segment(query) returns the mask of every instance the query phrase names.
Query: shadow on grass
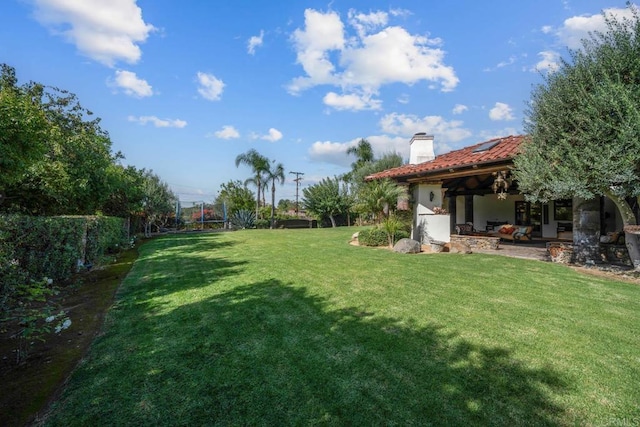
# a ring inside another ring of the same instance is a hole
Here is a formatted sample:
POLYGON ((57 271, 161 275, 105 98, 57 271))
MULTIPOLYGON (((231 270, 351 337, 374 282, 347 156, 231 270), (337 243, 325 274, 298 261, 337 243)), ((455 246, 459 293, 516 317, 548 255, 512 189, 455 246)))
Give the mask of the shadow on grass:
MULTIPOLYGON (((98 341, 88 362, 79 369, 50 421, 52 425, 373 425, 558 425, 572 423, 563 409, 552 402, 550 397, 563 393, 567 387, 560 374, 550 369, 531 368, 513 358, 508 349, 483 347, 446 332, 437 325, 418 327, 352 307, 328 311, 326 301, 302 288, 271 279, 238 288, 201 302, 183 306, 162 315, 150 317, 149 332, 135 342, 116 333, 98 341)), ((124 312, 118 322, 122 324, 132 314, 124 312)))
POLYGON ((231 275, 238 274, 247 261, 229 259, 218 255, 220 249, 232 246, 236 243, 218 239, 218 235, 214 233, 203 234, 169 235, 150 242, 141 248, 141 255, 137 267, 132 274, 132 281, 137 282, 129 285, 121 296, 131 296, 132 300, 143 301, 152 298, 177 292, 209 286, 213 283, 231 275))

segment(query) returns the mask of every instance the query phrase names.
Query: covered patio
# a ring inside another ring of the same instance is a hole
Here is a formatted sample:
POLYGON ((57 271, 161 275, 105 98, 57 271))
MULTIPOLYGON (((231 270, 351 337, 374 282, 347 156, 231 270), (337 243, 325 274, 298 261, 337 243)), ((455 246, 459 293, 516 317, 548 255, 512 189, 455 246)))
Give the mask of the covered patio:
MULTIPOLYGON (((413 239, 423 242, 438 240, 448 242, 454 234, 472 234, 498 236, 503 241, 550 240, 573 241, 573 203, 572 199, 551 201, 547 203, 534 203, 527 201, 519 191, 517 181, 512 179, 513 160, 525 139, 524 135, 496 138, 437 156, 433 152, 433 136, 418 132, 411 138, 411 152, 409 164, 370 175, 368 180, 389 178, 408 187, 410 207, 413 212, 413 239), (513 226, 509 233, 499 232, 504 224, 513 226)), ((621 229, 622 223, 612 202, 604 198, 600 204, 600 233, 621 229)))

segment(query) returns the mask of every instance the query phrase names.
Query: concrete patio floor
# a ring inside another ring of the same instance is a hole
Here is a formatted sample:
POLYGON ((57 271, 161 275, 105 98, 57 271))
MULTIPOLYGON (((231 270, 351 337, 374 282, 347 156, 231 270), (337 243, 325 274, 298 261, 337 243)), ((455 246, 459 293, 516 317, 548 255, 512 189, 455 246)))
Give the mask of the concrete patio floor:
POLYGON ((546 245, 546 241, 533 241, 531 242, 521 242, 517 243, 507 242, 501 242, 497 250, 489 249, 474 249, 473 252, 478 253, 492 254, 519 258, 532 259, 544 261, 548 261, 549 259, 547 255, 546 245))

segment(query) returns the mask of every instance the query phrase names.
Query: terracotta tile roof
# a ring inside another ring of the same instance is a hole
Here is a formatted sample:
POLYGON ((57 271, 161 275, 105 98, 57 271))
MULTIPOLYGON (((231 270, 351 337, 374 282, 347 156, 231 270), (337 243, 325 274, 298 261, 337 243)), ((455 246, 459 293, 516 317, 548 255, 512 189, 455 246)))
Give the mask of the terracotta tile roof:
POLYGON ((366 180, 389 178, 410 178, 417 175, 425 176, 452 169, 456 169, 486 164, 505 162, 512 160, 517 153, 519 147, 524 140, 524 135, 497 138, 443 154, 430 161, 414 165, 409 164, 387 170, 367 176, 366 180))

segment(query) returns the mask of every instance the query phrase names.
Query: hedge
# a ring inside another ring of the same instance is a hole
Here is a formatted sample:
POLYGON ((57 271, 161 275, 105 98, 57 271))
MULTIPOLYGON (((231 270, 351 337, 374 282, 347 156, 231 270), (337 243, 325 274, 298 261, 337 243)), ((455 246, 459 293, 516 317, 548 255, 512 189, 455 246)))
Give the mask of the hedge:
POLYGON ((108 251, 116 250, 126 245, 127 233, 123 218, 91 216, 36 217, 20 215, 0 215, 0 275, 2 279, 0 285, 0 310, 5 309, 13 297, 12 293, 18 286, 49 278, 58 283, 68 280, 79 269, 79 265, 100 265, 108 251))

